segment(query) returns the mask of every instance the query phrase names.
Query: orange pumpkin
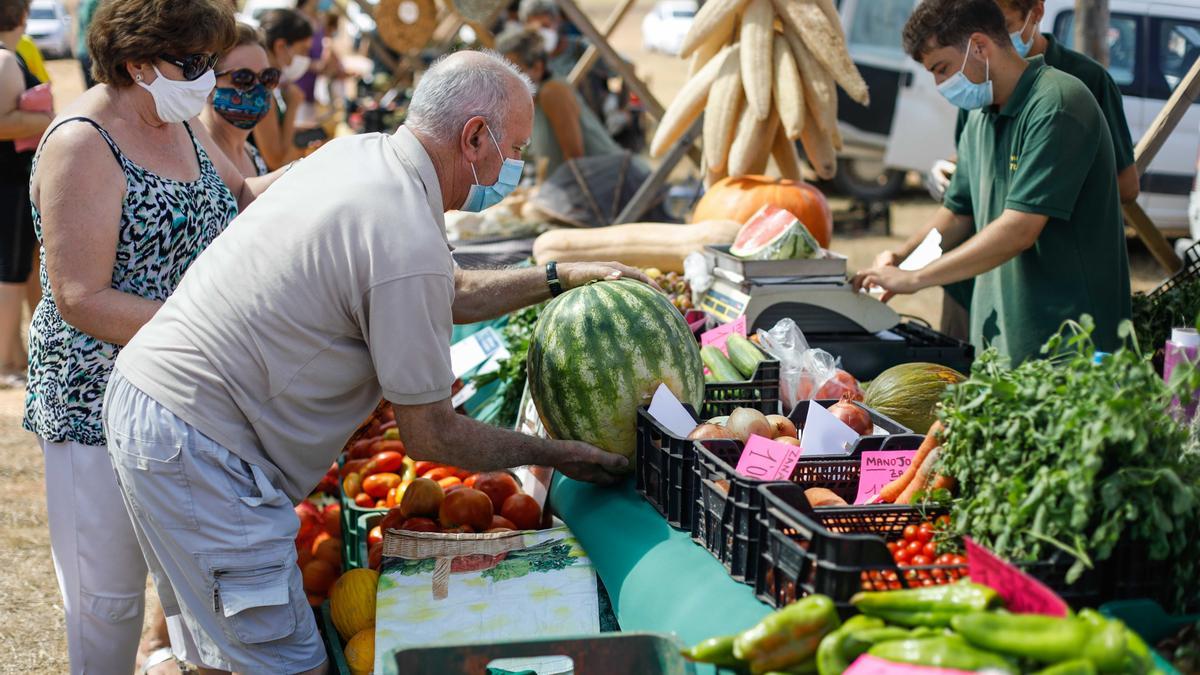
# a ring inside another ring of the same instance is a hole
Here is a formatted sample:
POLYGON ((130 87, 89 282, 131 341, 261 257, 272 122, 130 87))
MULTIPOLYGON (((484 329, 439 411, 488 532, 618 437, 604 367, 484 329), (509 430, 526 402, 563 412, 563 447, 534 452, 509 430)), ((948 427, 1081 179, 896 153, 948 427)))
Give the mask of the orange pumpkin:
POLYGON ((353 569, 341 576, 333 586, 329 594, 331 618, 338 632, 344 639, 348 639, 363 630, 375 626, 376 594, 379 575, 374 569, 353 569))
POLYGON ((770 204, 788 211, 799 218, 822 247, 829 248, 832 234, 832 215, 825 196, 815 187, 805 182, 754 175, 728 177, 711 186, 698 203, 690 220, 695 223, 710 220, 730 220, 743 223, 753 216, 763 205, 770 204))

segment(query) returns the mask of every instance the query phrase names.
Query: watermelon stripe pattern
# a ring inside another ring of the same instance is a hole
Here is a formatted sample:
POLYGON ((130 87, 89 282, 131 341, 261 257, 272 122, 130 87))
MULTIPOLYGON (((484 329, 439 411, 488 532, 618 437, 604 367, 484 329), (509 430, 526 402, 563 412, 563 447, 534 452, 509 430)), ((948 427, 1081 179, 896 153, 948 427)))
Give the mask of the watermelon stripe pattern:
POLYGON ((531 340, 527 363, 530 392, 546 431, 555 439, 583 441, 632 459, 636 444, 636 420, 638 407, 648 404, 659 384, 665 383, 681 401, 699 409, 704 395, 703 368, 695 339, 682 317, 666 297, 649 286, 636 281, 624 279, 590 284, 563 294, 548 305, 540 317, 531 340))

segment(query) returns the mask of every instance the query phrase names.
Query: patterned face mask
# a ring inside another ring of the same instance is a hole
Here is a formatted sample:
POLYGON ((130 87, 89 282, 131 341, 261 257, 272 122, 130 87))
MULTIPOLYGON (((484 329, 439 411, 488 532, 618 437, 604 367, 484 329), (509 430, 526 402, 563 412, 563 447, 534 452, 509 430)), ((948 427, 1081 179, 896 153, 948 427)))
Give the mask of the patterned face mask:
POLYGON ((234 126, 240 129, 247 130, 253 129, 266 115, 270 109, 270 92, 261 84, 257 84, 246 90, 230 87, 220 87, 216 89, 212 104, 213 108, 221 117, 234 126))

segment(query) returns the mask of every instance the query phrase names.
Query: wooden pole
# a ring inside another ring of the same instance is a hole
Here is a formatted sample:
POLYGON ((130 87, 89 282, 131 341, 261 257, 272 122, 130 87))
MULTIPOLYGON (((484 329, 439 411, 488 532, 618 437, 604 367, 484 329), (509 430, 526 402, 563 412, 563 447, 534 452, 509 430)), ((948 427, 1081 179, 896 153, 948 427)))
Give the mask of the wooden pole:
POLYGON ((1135 162, 1139 175, 1143 175, 1164 144, 1170 134, 1186 114, 1190 106, 1200 95, 1200 57, 1192 65, 1191 69, 1151 124, 1135 150, 1135 162))
MULTIPOLYGON (((577 86, 599 57, 599 52, 595 44, 590 44, 571 71, 567 79, 568 83, 573 87, 577 86)), ((610 14, 601 30, 606 39, 610 38, 636 0, 620 0, 619 4, 610 14)))
POLYGON ((617 217, 613 225, 639 221, 652 204, 671 172, 693 146, 693 142, 702 133, 702 118, 699 118, 669 151, 657 168, 650 175, 617 217))
MULTIPOLYGON (((559 0, 560 8, 566 16, 595 47, 612 68, 619 74, 634 93, 640 98, 649 114, 656 120, 661 120, 665 109, 645 84, 637 75, 633 66, 620 56, 587 16, 578 6, 574 0, 559 0)), ((702 163, 699 149, 689 143, 687 151, 689 156, 699 167, 702 163)))
POLYGON ((1126 220, 1135 230, 1157 262, 1169 273, 1173 274, 1182 268, 1182 262, 1176 254, 1174 249, 1138 203, 1134 201, 1123 205, 1123 212, 1126 220))
POLYGON ((1108 0, 1075 0, 1075 10, 1074 33, 1076 49, 1107 66, 1109 60, 1108 55, 1109 11, 1108 0))

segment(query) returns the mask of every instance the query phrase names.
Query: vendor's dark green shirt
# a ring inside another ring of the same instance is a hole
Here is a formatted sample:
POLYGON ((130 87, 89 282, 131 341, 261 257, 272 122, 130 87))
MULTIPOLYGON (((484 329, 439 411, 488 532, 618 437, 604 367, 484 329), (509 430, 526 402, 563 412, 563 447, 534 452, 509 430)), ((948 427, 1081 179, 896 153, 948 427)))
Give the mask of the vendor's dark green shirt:
POLYGON ((957 214, 973 216, 977 231, 993 222, 1007 209, 1048 216, 1048 222, 1032 248, 976 278, 971 307, 971 341, 978 349, 992 344, 1016 363, 1038 355, 1041 344, 1066 320, 1089 314, 1096 320, 1096 347, 1111 352, 1117 345, 1117 324, 1131 315, 1128 261, 1117 186, 1115 162, 1108 126, 1094 97, 1077 78, 1046 66, 1042 57, 1033 57, 1005 106, 973 112, 969 117, 958 146, 959 162, 945 196, 945 206, 957 214))
MULTIPOLYGON (((1052 34, 1043 34, 1048 43, 1044 54, 1040 55, 1044 60, 1045 64, 1078 78, 1090 91, 1099 105, 1109 129, 1113 144, 1117 170, 1118 174, 1134 162, 1134 148, 1123 105, 1122 95, 1119 88, 1106 69, 1096 61, 1081 53, 1060 45, 1052 34)), ((955 141, 957 145, 969 113, 960 109, 956 120, 955 141)))

